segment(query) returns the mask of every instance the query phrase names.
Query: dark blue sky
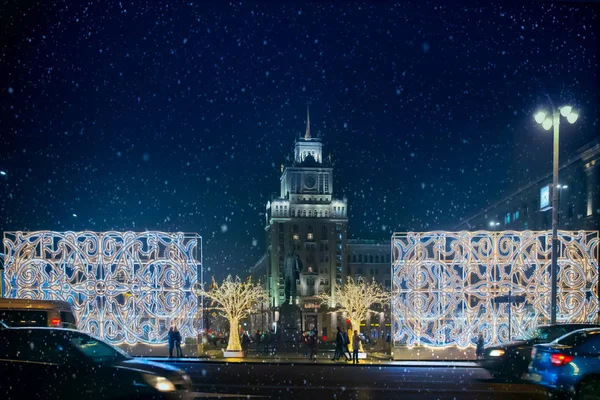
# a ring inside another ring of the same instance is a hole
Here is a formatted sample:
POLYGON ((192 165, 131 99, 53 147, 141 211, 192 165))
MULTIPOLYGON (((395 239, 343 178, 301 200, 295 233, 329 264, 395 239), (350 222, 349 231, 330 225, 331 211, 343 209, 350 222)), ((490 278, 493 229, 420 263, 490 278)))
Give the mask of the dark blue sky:
POLYGON ((14 2, 0 6, 0 169, 8 173, 0 178, 0 230, 134 230, 197 231, 204 237, 205 266, 218 275, 249 268, 264 250, 264 206, 271 195, 278 192, 280 164, 290 155, 294 138, 304 130, 306 103, 311 103, 312 133, 320 133, 335 163, 335 193, 349 200, 350 236, 387 239, 394 230, 432 230, 452 227, 460 220, 525 183, 551 171, 552 135, 535 125, 532 115, 548 93, 558 102, 570 102, 579 108, 581 117, 575 126, 562 125, 562 159, 598 135, 597 9, 585 4, 541 2, 510 2, 491 5, 408 2, 379 5, 286 3, 184 4, 178 1, 76 3, 14 2))

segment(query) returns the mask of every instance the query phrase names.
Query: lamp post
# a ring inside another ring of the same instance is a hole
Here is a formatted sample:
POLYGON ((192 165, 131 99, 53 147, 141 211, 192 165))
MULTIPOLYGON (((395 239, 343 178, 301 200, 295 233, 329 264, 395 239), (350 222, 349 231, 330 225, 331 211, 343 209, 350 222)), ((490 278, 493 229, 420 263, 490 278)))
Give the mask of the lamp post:
POLYGON ((566 185, 560 184, 556 186, 559 190, 558 200, 557 207, 559 209, 558 213, 558 217, 557 224, 561 223, 560 222, 560 202, 561 192, 569 187, 566 185))
POLYGON ((489 225, 492 229, 494 232, 500 224, 500 223, 495 221, 491 221, 489 224, 489 225))
POLYGON ((557 310, 557 283, 558 267, 557 263, 558 251, 558 237, 557 233, 558 217, 558 204, 559 186, 558 182, 559 166, 559 136, 560 116, 565 117, 570 124, 575 123, 579 115, 571 106, 567 105, 556 108, 550 99, 552 110, 551 114, 543 110, 537 112, 534 117, 535 121, 542 126, 545 130, 549 130, 554 126, 553 157, 552 212, 552 242, 551 265, 551 324, 556 324, 557 310))

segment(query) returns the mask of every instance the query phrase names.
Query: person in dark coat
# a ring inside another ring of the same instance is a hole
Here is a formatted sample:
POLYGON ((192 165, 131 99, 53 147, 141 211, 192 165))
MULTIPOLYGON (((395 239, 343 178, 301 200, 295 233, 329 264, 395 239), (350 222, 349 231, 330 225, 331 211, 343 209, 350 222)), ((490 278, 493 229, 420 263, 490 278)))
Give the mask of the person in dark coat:
POLYGON ((344 352, 343 353, 344 342, 345 344, 343 332, 339 326, 337 328, 335 352, 332 360, 335 361, 339 359, 344 352))
POLYGON ((174 343, 177 357, 180 358, 182 357, 182 351, 181 347, 182 337, 176 326, 173 327, 174 331, 174 343))
POLYGON ((316 359, 317 347, 317 333, 313 330, 310 334, 309 338, 310 356, 310 360, 316 359))
POLYGON ((344 345, 343 352, 344 356, 346 359, 346 361, 351 361, 353 356, 349 348, 350 344, 350 339, 347 331, 345 331, 344 334, 344 345))
POLYGON ((168 332, 168 344, 169 358, 172 358, 173 356, 173 350, 175 346, 175 330, 173 326, 171 326, 168 332))
POLYGON ((476 350, 476 356, 478 359, 484 356, 484 340, 483 333, 481 332, 479 332, 477 341, 476 350))
POLYGON ((248 332, 244 332, 242 336, 242 344, 241 342, 243 354, 244 357, 248 357, 248 353, 250 344, 250 338, 247 333, 248 332))
POLYGON ((260 352, 261 334, 259 330, 257 330, 254 336, 255 346, 256 344, 256 351, 258 355, 260 352))

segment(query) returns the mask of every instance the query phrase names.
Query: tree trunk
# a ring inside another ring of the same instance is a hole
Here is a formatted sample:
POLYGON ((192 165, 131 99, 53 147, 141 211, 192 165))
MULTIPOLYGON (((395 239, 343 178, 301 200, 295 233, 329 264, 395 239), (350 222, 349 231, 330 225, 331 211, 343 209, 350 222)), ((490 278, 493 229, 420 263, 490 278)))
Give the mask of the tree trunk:
POLYGON ((227 347, 227 351, 240 351, 242 350, 240 342, 239 333, 239 321, 237 318, 229 319, 229 338, 227 347))

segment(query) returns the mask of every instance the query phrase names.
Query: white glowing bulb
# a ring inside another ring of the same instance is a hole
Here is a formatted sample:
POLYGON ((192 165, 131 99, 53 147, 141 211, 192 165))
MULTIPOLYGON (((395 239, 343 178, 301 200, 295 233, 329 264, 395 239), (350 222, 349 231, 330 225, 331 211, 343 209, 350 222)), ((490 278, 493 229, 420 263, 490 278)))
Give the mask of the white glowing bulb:
POLYGON ((553 122, 552 123, 552 118, 548 117, 543 121, 542 125, 545 130, 547 130, 551 129, 553 122))
POLYGON ((560 108, 560 112, 563 117, 568 117, 568 116, 571 112, 572 111, 572 107, 570 106, 564 106, 560 108))
POLYGON ((546 112, 544 111, 538 111, 534 116, 535 121, 539 124, 540 124, 545 120, 546 116, 546 112))
POLYGON ((578 118, 578 113, 573 111, 566 117, 568 121, 568 122, 572 124, 576 122, 578 118))

